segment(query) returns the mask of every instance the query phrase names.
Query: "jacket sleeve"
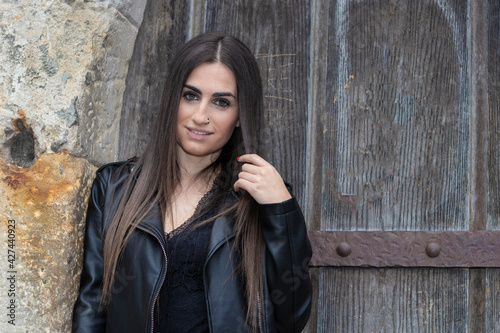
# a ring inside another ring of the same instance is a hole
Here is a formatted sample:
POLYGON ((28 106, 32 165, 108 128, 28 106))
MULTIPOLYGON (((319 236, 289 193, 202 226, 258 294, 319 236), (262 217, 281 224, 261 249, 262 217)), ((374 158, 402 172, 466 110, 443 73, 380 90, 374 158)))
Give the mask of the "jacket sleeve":
POLYGON ((106 317, 104 313, 98 311, 102 293, 103 257, 102 241, 103 209, 100 203, 103 201, 105 190, 104 181, 100 178, 103 176, 98 173, 96 178, 92 186, 86 218, 86 223, 84 241, 84 256, 80 284, 79 295, 75 303, 73 313, 72 332, 85 333, 105 332, 106 317))
POLYGON ((260 205, 259 210, 263 236, 266 247, 265 256, 266 278, 276 323, 276 329, 280 332, 300 332, 306 324, 310 314, 311 308, 312 288, 308 268, 308 264, 312 254, 303 215, 294 196, 293 198, 281 203, 260 205))

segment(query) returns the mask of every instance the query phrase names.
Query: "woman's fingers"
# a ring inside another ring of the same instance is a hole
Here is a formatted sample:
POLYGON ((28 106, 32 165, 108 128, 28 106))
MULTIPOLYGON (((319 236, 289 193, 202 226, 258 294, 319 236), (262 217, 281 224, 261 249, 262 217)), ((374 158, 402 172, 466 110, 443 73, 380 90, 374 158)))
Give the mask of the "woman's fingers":
POLYGON ((258 155, 256 154, 244 154, 238 158, 238 161, 244 163, 250 163, 256 166, 260 166, 269 165, 271 166, 272 165, 258 155))
POLYGON ((282 202, 291 198, 291 196, 286 187, 280 175, 272 165, 256 154, 246 154, 238 158, 238 162, 243 163, 242 169, 234 186, 235 191, 242 189, 247 191, 258 203, 263 204, 275 203, 282 202))
POLYGON ((234 185, 234 189, 236 192, 242 189, 245 190, 247 190, 252 183, 247 180, 239 178, 235 183, 234 185))
POLYGON ((258 167, 252 164, 248 163, 244 163, 242 166, 242 172, 255 173, 253 174, 259 173, 260 169, 260 167, 258 167))
POLYGON ((253 174, 254 173, 244 172, 243 171, 238 174, 239 179, 244 179, 250 182, 251 183, 258 183, 259 181, 259 175, 253 174))

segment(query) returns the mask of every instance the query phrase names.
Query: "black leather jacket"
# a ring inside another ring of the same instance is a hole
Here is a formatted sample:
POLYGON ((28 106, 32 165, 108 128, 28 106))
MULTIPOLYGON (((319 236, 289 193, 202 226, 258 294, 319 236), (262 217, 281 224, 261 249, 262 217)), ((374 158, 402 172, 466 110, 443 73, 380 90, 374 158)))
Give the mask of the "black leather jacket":
MULTIPOLYGON (((167 261, 161 216, 158 206, 143 220, 127 243, 117 267, 111 301, 106 311, 97 312, 102 291, 103 258, 102 253, 102 232, 108 211, 115 209, 131 170, 130 164, 120 169, 120 163, 113 163, 101 167, 93 184, 88 207, 84 246, 84 256, 79 295, 75 304, 72 332, 134 332, 152 332, 156 298, 165 278, 167 261)), ((265 241, 265 283, 264 294, 259 299, 263 302, 264 310, 259 317, 259 329, 263 332, 300 332, 307 322, 310 312, 312 290, 308 270, 308 263, 311 256, 311 250, 302 213, 296 201, 292 199, 278 204, 260 205, 260 212, 263 236, 265 241)), ((219 217, 214 222, 209 243, 208 255, 203 268, 203 273, 210 332, 245 332, 249 330, 245 323, 246 307, 239 279, 232 273, 237 263, 236 255, 231 255, 234 244, 233 221, 224 217, 219 217)))

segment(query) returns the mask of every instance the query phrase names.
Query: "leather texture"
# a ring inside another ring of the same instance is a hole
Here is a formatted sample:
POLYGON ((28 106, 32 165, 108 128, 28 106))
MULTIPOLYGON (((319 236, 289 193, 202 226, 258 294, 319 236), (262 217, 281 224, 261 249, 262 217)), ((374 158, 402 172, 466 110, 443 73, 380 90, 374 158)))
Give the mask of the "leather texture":
MULTIPOLYGON (((165 249, 166 245, 163 235, 163 229, 159 207, 154 207, 133 233, 125 248, 117 267, 111 301, 105 310, 98 309, 101 296, 103 266, 102 243, 103 235, 131 174, 132 163, 116 162, 99 168, 91 190, 91 195, 88 206, 84 244, 84 255, 79 294, 74 307, 72 332, 90 332, 152 332, 156 298, 164 280, 168 264, 165 249)), ((258 299, 263 302, 264 310, 259 319, 259 331, 264 332, 301 332, 310 315, 312 290, 308 269, 308 263, 312 255, 303 216, 295 197, 282 203, 265 205, 260 205, 259 210, 265 247, 265 282, 264 295, 258 299)), ((238 262, 233 230, 233 219, 219 216, 214 222, 203 273, 210 332, 249 332, 245 322, 246 307, 244 299, 244 289, 240 280, 234 272, 238 262)), ((227 194, 235 200, 236 195, 232 191, 227 194)))

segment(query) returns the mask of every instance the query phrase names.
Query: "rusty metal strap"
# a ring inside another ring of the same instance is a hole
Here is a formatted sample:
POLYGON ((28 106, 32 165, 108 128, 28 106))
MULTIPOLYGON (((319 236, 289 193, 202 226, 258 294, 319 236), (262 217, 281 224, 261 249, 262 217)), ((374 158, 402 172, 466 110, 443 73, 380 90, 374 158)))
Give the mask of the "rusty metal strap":
POLYGON ((500 267, 500 231, 444 231, 440 232, 410 231, 310 231, 309 236, 313 250, 313 255, 310 266, 319 266, 412 267, 454 267, 477 268, 489 268, 500 267))

